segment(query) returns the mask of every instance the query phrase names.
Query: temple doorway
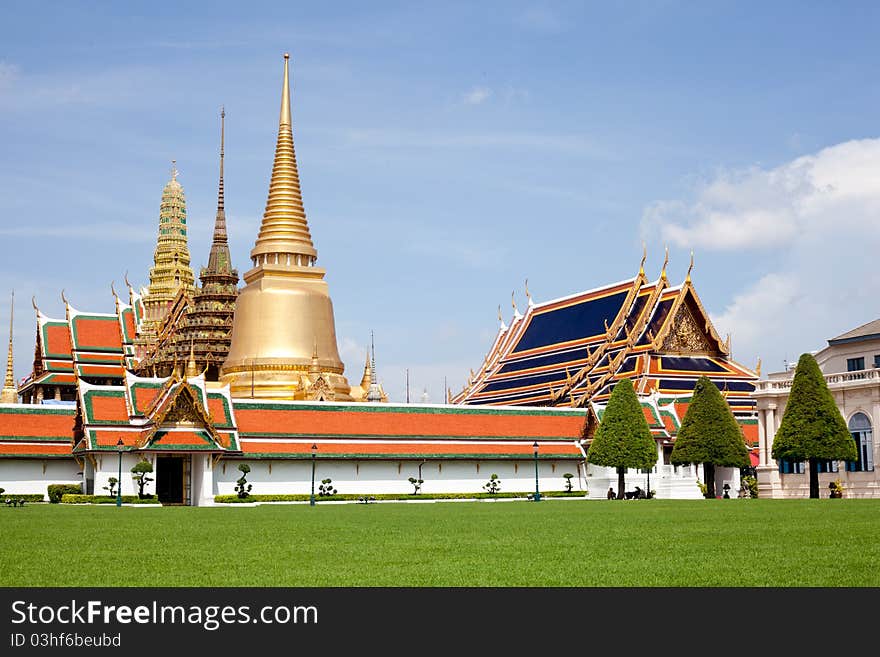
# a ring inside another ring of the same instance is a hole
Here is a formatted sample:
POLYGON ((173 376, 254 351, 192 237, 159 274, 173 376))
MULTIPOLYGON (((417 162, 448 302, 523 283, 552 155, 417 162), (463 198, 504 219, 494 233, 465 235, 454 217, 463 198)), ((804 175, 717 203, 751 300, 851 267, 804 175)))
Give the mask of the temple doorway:
POLYGON ((156 490, 159 501, 164 505, 182 505, 188 503, 188 481, 189 470, 188 466, 189 458, 183 455, 167 456, 157 456, 156 471, 156 490))

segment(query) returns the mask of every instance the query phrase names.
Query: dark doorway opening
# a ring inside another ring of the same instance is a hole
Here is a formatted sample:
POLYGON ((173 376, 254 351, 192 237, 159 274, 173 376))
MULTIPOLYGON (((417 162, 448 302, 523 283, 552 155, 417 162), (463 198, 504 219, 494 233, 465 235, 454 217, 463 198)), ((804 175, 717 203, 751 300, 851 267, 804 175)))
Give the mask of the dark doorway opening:
POLYGON ((184 458, 173 456, 157 456, 156 488, 159 501, 163 504, 184 504, 184 479, 185 473, 184 458))

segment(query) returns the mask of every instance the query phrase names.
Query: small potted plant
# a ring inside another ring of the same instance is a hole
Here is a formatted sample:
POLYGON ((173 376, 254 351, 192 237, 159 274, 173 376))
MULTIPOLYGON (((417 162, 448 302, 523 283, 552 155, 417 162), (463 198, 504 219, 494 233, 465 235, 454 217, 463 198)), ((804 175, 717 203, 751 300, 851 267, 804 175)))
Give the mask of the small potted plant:
POLYGON ((829 488, 830 492, 829 497, 833 499, 838 498, 838 499, 843 497, 843 486, 841 481, 838 479, 829 483, 829 488))

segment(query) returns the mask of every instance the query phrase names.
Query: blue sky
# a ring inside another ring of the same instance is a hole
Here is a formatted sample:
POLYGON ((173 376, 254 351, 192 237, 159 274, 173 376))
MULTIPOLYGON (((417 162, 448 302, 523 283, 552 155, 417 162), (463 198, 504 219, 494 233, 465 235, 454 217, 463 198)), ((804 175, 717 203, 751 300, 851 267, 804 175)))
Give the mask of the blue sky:
POLYGON ((61 289, 77 309, 110 312, 112 281, 145 285, 154 250, 161 193, 175 158, 188 203, 191 254, 196 271, 207 259, 216 201, 220 105, 226 105, 226 204, 233 258, 243 274, 265 205, 277 127, 283 52, 291 52, 294 135, 306 213, 333 300, 338 340, 350 382, 358 381, 373 330, 379 375, 392 400, 403 401, 408 368, 411 400, 441 401, 444 378, 456 392, 480 362, 497 329, 498 305, 509 322, 512 296, 525 308, 524 280, 538 302, 634 276, 646 241, 648 276, 656 277, 668 246, 670 280, 682 281, 693 249, 695 286, 721 335, 730 332, 735 360, 773 372, 833 336, 877 317, 880 276, 875 264, 880 242, 880 86, 877 79, 879 4, 868 2, 538 2, 130 3, 5 1, 0 9, 0 316, 5 341, 10 291, 16 289, 15 370, 18 379, 30 371, 36 328, 30 298, 49 316, 63 316, 61 289))

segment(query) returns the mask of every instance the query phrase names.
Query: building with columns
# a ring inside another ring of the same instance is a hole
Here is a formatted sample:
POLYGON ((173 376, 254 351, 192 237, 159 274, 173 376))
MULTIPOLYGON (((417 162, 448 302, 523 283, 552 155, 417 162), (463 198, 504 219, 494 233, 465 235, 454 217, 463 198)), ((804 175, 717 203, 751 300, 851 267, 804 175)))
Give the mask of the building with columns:
MULTIPOLYGON (((874 465, 880 456, 873 431, 880 423, 880 318, 828 340, 828 345, 814 354, 830 390, 855 442, 859 456, 856 461, 831 461, 820 464, 820 494, 827 496, 829 482, 839 479, 844 487, 844 496, 851 498, 880 498, 880 481, 874 465)), ((784 372, 772 373, 757 382, 754 396, 757 402, 759 445, 758 481, 760 497, 781 498, 799 498, 808 496, 809 476, 807 463, 799 462, 778 462, 771 457, 773 441, 783 416, 795 374, 792 368, 784 372)))

